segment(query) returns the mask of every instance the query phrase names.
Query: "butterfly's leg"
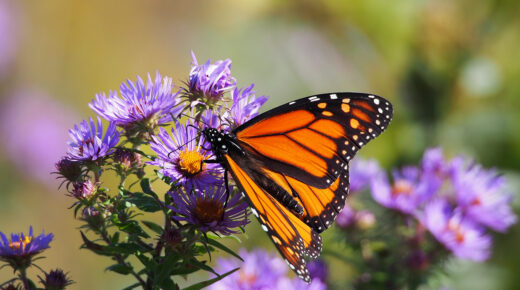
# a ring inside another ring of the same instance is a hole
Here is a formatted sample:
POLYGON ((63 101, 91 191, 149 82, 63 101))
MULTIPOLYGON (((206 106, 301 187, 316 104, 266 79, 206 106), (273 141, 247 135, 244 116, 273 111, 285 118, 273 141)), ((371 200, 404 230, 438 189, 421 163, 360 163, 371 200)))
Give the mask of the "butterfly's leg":
POLYGON ((225 189, 226 191, 226 200, 224 204, 224 209, 226 208, 230 195, 229 188, 228 173, 227 168, 224 172, 225 189))

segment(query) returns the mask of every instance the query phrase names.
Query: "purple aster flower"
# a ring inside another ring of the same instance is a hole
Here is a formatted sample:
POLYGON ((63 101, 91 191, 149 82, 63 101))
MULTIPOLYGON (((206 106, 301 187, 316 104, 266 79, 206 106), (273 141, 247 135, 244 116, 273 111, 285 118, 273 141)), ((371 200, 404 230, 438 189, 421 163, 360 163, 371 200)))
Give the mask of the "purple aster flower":
POLYGON ((106 156, 114 152, 113 146, 116 146, 119 140, 120 133, 116 129, 115 123, 110 123, 104 137, 103 136, 103 126, 99 117, 97 117, 97 129, 95 123, 91 117, 89 122, 83 121, 79 126, 77 125, 72 129, 69 130, 69 134, 72 140, 73 141, 69 141, 68 158, 74 161, 93 161, 106 156))
POLYGON ((152 136, 151 148, 158 154, 158 158, 148 163, 149 164, 161 167, 159 172, 184 186, 189 191, 193 188, 202 188, 213 185, 218 185, 222 183, 222 169, 219 164, 202 163, 202 160, 207 160, 210 156, 211 152, 204 150, 201 146, 205 142, 203 136, 198 137, 197 129, 189 126, 189 121, 186 125, 176 124, 175 128, 171 128, 172 136, 161 127, 158 136, 152 136))
POLYGON ((176 192, 170 193, 174 206, 172 210, 178 214, 172 218, 178 221, 185 221, 198 227, 204 232, 211 231, 220 233, 224 235, 228 235, 239 232, 235 228, 246 225, 249 221, 247 217, 247 204, 238 193, 230 198, 226 204, 227 193, 224 186, 220 187, 207 187, 203 190, 194 191, 193 193, 188 193, 176 192))
POLYGON ((393 184, 390 184, 385 173, 383 172, 372 179, 371 188, 372 198, 385 207, 395 209, 407 214, 412 214, 418 207, 432 196, 438 188, 438 183, 434 180, 431 179, 426 175, 421 176, 419 168, 409 166, 404 168, 400 171, 393 171, 393 184))
POLYGON ((191 52, 193 60, 192 67, 190 72, 188 85, 189 93, 197 97, 205 97, 210 101, 218 101, 226 91, 228 91, 234 87, 236 83, 235 79, 231 77, 231 60, 229 59, 216 61, 213 65, 209 59, 204 65, 199 65, 193 51, 191 52))
POLYGON ((173 85, 171 78, 167 77, 162 78, 158 71, 154 81, 148 73, 148 80, 146 86, 143 80, 138 75, 136 83, 129 80, 121 84, 120 89, 121 98, 116 91, 110 91, 108 98, 104 93, 96 95, 96 98, 88 106, 100 116, 109 121, 128 130, 137 127, 153 129, 156 125, 166 123, 172 121, 172 115, 175 116, 181 112, 183 108, 177 105, 181 100, 177 97, 178 93, 172 93, 173 85))
POLYGON ((264 250, 256 250, 249 252, 242 248, 238 253, 241 258, 245 261, 243 262, 234 258, 225 259, 221 258, 217 259, 216 264, 216 270, 220 275, 239 267, 240 269, 227 277, 211 285, 208 289, 215 290, 232 289, 243 290, 266 289, 271 289, 276 285, 276 281, 280 279, 287 274, 287 265, 282 259, 275 255, 269 253, 264 250))
POLYGON ((377 161, 373 159, 367 160, 359 158, 355 158, 350 164, 349 181, 350 179, 350 193, 354 193, 359 192, 365 189, 369 185, 372 178, 381 174, 382 170, 379 165, 377 161))
POLYGON ((64 289, 69 285, 73 283, 74 283, 68 276, 67 278, 67 273, 60 269, 55 269, 57 270, 52 270, 48 273, 44 273, 46 277, 43 277, 39 276, 40 282, 44 285, 45 289, 59 290, 64 289))
POLYGON ((466 161, 462 158, 456 158, 451 162, 453 183, 457 198, 457 206, 461 208, 466 215, 475 221, 496 231, 505 232, 512 224, 516 223, 517 219, 510 206, 512 196, 504 192, 505 184, 505 179, 497 174, 496 170, 486 170, 477 164, 466 166, 466 161))
POLYGON ((226 204, 227 193, 225 187, 208 187, 203 190, 197 190, 192 193, 170 192, 174 205, 171 209, 179 215, 171 217, 178 221, 185 221, 197 226, 204 232, 212 231, 220 233, 224 235, 230 235, 239 232, 233 229, 243 226, 249 223, 247 216, 247 204, 238 193, 232 196, 226 204))
POLYGON ((55 163, 67 149, 66 142, 68 138, 67 130, 74 122, 74 110, 66 107, 46 94, 32 89, 20 89, 8 95, 0 104, 0 133, 2 137, 0 141, 2 149, 7 157, 24 176, 35 179, 54 190, 60 183, 49 177, 49 172, 55 171, 55 163))
POLYGON ((350 227, 355 221, 355 212, 350 205, 346 204, 342 210, 338 215, 336 219, 336 222, 339 227, 344 229, 350 227))
POLYGON ((232 106, 224 118, 235 128, 249 120, 257 115, 261 106, 266 102, 268 98, 264 96, 256 97, 255 92, 253 90, 254 84, 251 84, 249 87, 242 89, 235 88, 231 93, 232 98, 233 102, 232 106))
POLYGON ((490 249, 492 242, 491 238, 484 233, 484 229, 476 224, 470 219, 464 218, 460 212, 453 211, 450 205, 444 200, 438 199, 428 203, 425 207, 424 212, 418 214, 418 218, 431 233, 440 242, 457 257, 477 261, 485 261, 490 255, 490 249))
POLYGON ((24 268, 30 265, 32 257, 33 257, 49 247, 49 243, 53 240, 53 234, 45 235, 43 231, 39 236, 34 237, 32 227, 31 225, 28 236, 22 233, 18 234, 11 234, 11 238, 10 242, 4 233, 0 232, 0 236, 1 240, 0 245, 0 260, 7 262, 15 269, 24 268))
POLYGON ((291 279, 287 277, 287 267, 284 261, 278 255, 272 254, 260 249, 249 252, 242 248, 238 254, 243 258, 244 262, 238 260, 234 258, 228 259, 219 258, 216 262, 216 270, 220 275, 239 267, 239 270, 219 281, 209 286, 209 290, 218 290, 231 289, 244 290, 277 289, 281 290, 294 289, 308 289, 319 290, 326 289, 325 284, 319 279, 313 280, 311 284, 307 284, 302 280, 298 278, 291 279))

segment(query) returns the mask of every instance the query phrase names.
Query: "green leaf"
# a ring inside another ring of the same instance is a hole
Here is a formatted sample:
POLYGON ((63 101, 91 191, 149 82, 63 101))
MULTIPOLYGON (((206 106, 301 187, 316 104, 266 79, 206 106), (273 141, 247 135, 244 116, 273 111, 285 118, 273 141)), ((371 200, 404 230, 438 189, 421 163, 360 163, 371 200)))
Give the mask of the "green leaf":
POLYGON ((163 231, 162 227, 159 225, 153 222, 149 221, 144 221, 143 219, 142 223, 151 230, 160 235, 162 235, 163 231))
POLYGON ((145 194, 151 195, 155 197, 157 197, 157 195, 152 189, 150 184, 150 180, 147 178, 143 178, 140 183, 140 185, 145 194))
POLYGON ((141 286, 140 283, 136 283, 134 284, 129 286, 123 289, 124 290, 131 290, 140 286, 141 286))
POLYGON ((214 278, 206 281, 203 281, 185 288, 182 290, 197 290, 202 289, 222 279, 240 269, 241 268, 236 268, 222 275, 216 275, 218 276, 214 278))
POLYGON ((200 269, 201 269, 214 274, 218 276, 219 274, 213 270, 214 269, 210 267, 204 263, 199 261, 194 258, 192 258, 189 262, 189 263, 194 265, 200 269))
POLYGON ((228 253, 242 261, 244 260, 236 253, 224 245, 213 239, 209 238, 207 239, 207 243, 228 253))
POLYGON ((118 273, 123 275, 127 275, 131 273, 132 271, 132 267, 127 265, 115 264, 106 268, 105 271, 110 271, 118 273))
POLYGON ((178 257, 175 255, 169 255, 164 258, 164 259, 161 264, 159 264, 154 272, 156 276, 155 277, 154 282, 158 285, 164 285, 162 284, 167 282, 164 280, 169 280, 169 277, 171 272, 175 265, 178 261, 178 257))
POLYGON ((239 243, 243 243, 242 242, 239 237, 235 235, 219 236, 209 232, 205 234, 208 236, 206 237, 213 239, 213 240, 224 239, 231 239, 239 243))
POLYGON ((113 224, 120 230, 127 233, 131 235, 139 236, 147 238, 149 238, 149 235, 139 226, 138 222, 134 220, 130 220, 126 222, 121 222, 116 214, 115 214, 111 216, 113 224))
POLYGON ((129 202, 134 205, 141 210, 147 212, 156 212, 162 210, 161 206, 159 205, 155 199, 149 196, 142 193, 134 193, 129 197, 125 199, 128 203, 129 202))

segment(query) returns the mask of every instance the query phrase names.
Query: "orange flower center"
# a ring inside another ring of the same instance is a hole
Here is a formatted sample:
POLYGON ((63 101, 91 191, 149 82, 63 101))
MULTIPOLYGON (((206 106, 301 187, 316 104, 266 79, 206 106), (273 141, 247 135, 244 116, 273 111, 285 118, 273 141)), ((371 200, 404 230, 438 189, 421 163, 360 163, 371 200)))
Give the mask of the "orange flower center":
POLYGON ((401 179, 395 182, 392 189, 392 195, 396 196, 401 195, 411 195, 413 191, 413 185, 409 182, 405 180, 401 179))
POLYGON ((250 274, 245 273, 242 271, 240 271, 239 284, 246 285, 252 285, 256 282, 257 278, 257 275, 253 274, 248 275, 250 274))
POLYGON ((25 251, 25 246, 26 248, 27 244, 31 243, 33 238, 32 236, 25 236, 22 240, 21 236, 19 241, 12 241, 9 245, 9 247, 13 250, 20 250, 25 251))
POLYGON ((216 221, 220 221, 224 212, 224 208, 222 204, 215 200, 197 200, 197 202, 195 210, 195 214, 197 218, 200 222, 208 224, 216 221))
POLYGON ((199 151, 193 150, 187 150, 183 151, 179 154, 178 161, 178 169, 184 173, 184 174, 189 176, 197 174, 202 171, 203 171, 205 167, 201 160, 206 160, 208 157, 203 156, 199 151))
POLYGON ((453 232, 455 237, 455 241, 460 244, 464 242, 465 238, 465 234, 463 230, 461 229, 460 224, 456 223, 452 221, 449 221, 447 226, 448 230, 452 231, 453 232))

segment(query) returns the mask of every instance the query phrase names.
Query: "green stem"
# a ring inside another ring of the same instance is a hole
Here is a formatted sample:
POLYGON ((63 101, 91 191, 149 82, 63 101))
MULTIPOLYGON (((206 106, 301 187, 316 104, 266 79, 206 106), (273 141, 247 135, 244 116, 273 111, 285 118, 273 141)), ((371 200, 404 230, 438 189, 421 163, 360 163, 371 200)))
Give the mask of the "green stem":
POLYGON ((29 290, 30 288, 29 286, 29 282, 27 278, 26 272, 26 268, 24 266, 20 271, 20 279, 22 282, 25 290, 29 290))

